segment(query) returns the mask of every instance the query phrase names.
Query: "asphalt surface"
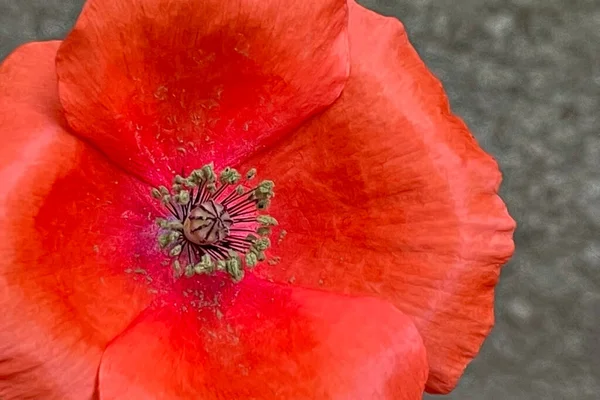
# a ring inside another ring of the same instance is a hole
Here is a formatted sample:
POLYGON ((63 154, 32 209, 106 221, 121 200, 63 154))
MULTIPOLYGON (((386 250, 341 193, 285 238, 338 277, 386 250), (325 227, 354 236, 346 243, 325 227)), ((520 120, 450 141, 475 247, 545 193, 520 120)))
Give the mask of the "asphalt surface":
MULTIPOLYGON (((384 14, 397 16, 404 22, 413 42, 426 62, 444 83, 454 110, 466 120, 483 147, 497 158, 505 175, 502 194, 519 226, 516 236, 517 251, 512 261, 504 268, 497 292, 497 325, 478 357, 469 367, 459 386, 452 394, 442 398, 468 400, 528 400, 545 399, 600 400, 600 167, 600 0, 362 0, 363 4, 384 14)), ((0 0, 0 60, 19 44, 26 41, 64 37, 80 10, 83 0, 0 0)))

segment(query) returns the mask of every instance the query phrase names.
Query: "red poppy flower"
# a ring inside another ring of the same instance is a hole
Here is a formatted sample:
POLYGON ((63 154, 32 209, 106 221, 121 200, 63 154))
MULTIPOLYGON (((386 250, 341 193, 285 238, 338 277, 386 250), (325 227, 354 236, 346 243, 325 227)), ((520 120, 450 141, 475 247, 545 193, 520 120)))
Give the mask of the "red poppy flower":
POLYGON ((479 148, 462 121, 451 114, 440 84, 423 65, 398 20, 384 18, 346 0, 181 0, 89 0, 71 34, 62 42, 31 43, 16 50, 0 67, 1 180, 0 237, 0 397, 4 399, 183 399, 418 399, 424 388, 434 393, 449 392, 493 325, 493 287, 501 266, 513 252, 513 222, 496 193, 501 178, 495 162, 479 148), (258 168, 257 184, 236 172, 258 168))

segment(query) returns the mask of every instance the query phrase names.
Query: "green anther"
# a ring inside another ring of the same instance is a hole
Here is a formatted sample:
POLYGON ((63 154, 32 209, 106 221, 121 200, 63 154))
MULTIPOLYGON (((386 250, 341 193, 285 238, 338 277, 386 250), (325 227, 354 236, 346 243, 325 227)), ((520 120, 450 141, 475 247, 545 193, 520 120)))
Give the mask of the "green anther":
POLYGON ((208 181, 209 182, 213 182, 216 180, 216 176, 214 171, 214 167, 212 163, 204 166, 201 169, 203 173, 204 179, 208 181))
POLYGON ((168 195, 169 193, 168 189, 164 186, 159 186, 158 190, 159 190, 160 193, 164 196, 164 195, 168 195))
POLYGON ((185 268, 185 270, 184 275, 189 278, 190 277, 192 277, 195 273, 193 266, 189 265, 188 264, 185 268))
POLYGON ((165 248, 166 247, 171 243, 172 243, 171 238, 171 234, 169 233, 165 233, 158 236, 158 241, 161 248, 165 248))
POLYGON ((265 180, 260 183, 257 187, 255 191, 255 194, 257 198, 266 198, 271 197, 273 196, 274 182, 269 180, 265 180))
POLYGON ((173 180, 173 184, 182 185, 185 181, 185 180, 182 176, 178 175, 176 175, 173 180))
POLYGON ((257 233, 261 236, 266 236, 270 234, 271 232, 271 228, 262 226, 264 227, 260 227, 257 229, 257 233))
POLYGON ((173 184, 172 187, 172 193, 177 194, 183 189, 182 185, 178 184, 173 184))
POLYGON ((270 203, 271 202, 267 199, 262 199, 257 202, 257 209, 260 210, 265 210, 269 207, 270 203))
POLYGON ((183 225, 180 221, 176 220, 172 221, 168 221, 166 225, 166 228, 174 231, 183 230, 183 225))
POLYGON ((188 178, 188 181, 192 182, 194 185, 198 185, 204 178, 204 174, 202 170, 200 169, 196 169, 195 171, 194 169, 188 178))
POLYGON ((182 246, 180 245, 176 245, 170 250, 169 255, 173 257, 178 256, 181 254, 182 250, 182 246))
POLYGON ((162 198, 162 202, 163 204, 167 204, 170 203, 171 199, 171 196, 167 194, 168 195, 163 195, 162 198))
POLYGON ((246 179, 249 180, 253 179, 256 175, 257 171, 255 168, 251 168, 246 174, 246 179))
POLYGON ((246 265, 249 267, 253 267, 257 265, 258 261, 258 259, 257 254, 256 254, 252 252, 248 252, 245 257, 246 265))
POLYGON ((207 184, 207 190, 212 193, 214 193, 216 190, 216 184, 214 183, 211 183, 207 184))
POLYGON ((160 191, 158 189, 154 188, 152 188, 151 193, 153 198, 158 199, 160 199, 162 195, 160 191))
POLYGON ((188 204, 190 200, 190 195, 189 191, 185 190, 181 190, 179 193, 178 203, 184 205, 188 204))
POLYGON ((244 187, 242 185, 238 185, 240 186, 237 186, 235 190, 238 195, 242 195, 245 191, 244 187))
POLYGON ((239 282, 244 276, 244 272, 239 255, 235 254, 230 256, 230 258, 226 262, 226 271, 232 278, 235 282, 239 282))
POLYGON ((232 278, 236 283, 242 280, 244 276, 244 270, 241 268, 236 267, 238 266, 231 266, 227 271, 232 278))
POLYGON ((238 172, 238 171, 232 168, 228 167, 227 167, 221 172, 220 177, 220 179, 221 183, 226 184, 234 184, 238 182, 241 178, 241 176, 238 172))
POLYGON ((270 205, 270 200, 274 195, 273 188, 274 190, 274 182, 267 180, 261 182, 255 190, 254 189, 253 195, 257 200, 257 208, 260 210, 265 210, 270 205))
POLYGON ((267 180, 263 181, 259 184, 258 189, 261 193, 268 193, 272 191, 274 187, 274 182, 272 181, 267 180))
POLYGON ((227 264, 225 260, 218 260, 216 265, 216 269, 219 271, 224 271, 226 270, 227 264))
POLYGON ((212 259, 209 255, 206 254, 201 257, 201 261, 194 266, 194 271, 198 274, 208 274, 214 272, 215 266, 215 264, 212 259))
POLYGON ((258 215, 256 219, 261 225, 266 227, 271 226, 276 226, 278 225, 278 221, 274 218, 268 215, 258 215))
POLYGON ((167 229, 169 221, 163 218, 157 218, 155 221, 158 226, 162 229, 167 229))
POLYGON ((253 243, 253 247, 259 251, 263 251, 269 248, 271 244, 269 238, 259 238, 253 243))

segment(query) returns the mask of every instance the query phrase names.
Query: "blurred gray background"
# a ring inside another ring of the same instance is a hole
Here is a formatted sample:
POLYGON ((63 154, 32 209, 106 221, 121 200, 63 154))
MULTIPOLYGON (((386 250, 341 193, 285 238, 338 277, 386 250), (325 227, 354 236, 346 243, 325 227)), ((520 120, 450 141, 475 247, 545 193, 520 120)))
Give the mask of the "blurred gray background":
MULTIPOLYGON (((505 175, 502 194, 519 226, 516 236, 517 251, 512 261, 504 268, 497 292, 497 325, 478 358, 470 365, 458 388, 450 395, 441 398, 468 400, 530 400, 543 399, 600 400, 600 166, 600 0, 361 0, 363 4, 383 14, 396 16, 404 22, 414 44, 429 66, 445 84, 454 110, 466 120, 483 147, 497 158, 505 175)), ((85 0, 0 0, 0 61, 19 44, 27 41, 63 37, 71 27, 85 0)))

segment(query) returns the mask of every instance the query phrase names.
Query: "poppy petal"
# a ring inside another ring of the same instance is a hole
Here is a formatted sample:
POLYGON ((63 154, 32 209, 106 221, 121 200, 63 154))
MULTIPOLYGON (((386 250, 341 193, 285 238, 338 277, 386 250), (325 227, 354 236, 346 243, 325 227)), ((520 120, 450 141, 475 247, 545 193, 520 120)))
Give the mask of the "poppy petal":
POLYGON ((0 148, 0 227, 0 310, 0 399, 89 399, 93 395, 97 370, 102 352, 109 340, 124 329, 152 300, 147 283, 125 273, 124 269, 135 265, 135 253, 140 255, 140 262, 148 262, 147 243, 131 233, 143 231, 140 226, 153 225, 147 221, 147 209, 137 195, 139 184, 107 161, 105 157, 68 132, 60 107, 56 84, 55 58, 60 42, 26 44, 8 57, 0 67, 0 121, 2 144, 0 148))
POLYGON ((474 357, 493 324, 493 294, 501 266, 513 253, 512 235, 515 226, 497 192, 501 177, 496 162, 479 147, 463 122, 451 113, 441 83, 429 72, 408 40, 402 25, 396 19, 384 18, 353 3, 350 10, 351 75, 341 96, 331 108, 302 127, 298 132, 249 162, 266 176, 275 178, 277 196, 270 211, 287 235, 273 251, 281 260, 280 264, 260 267, 259 274, 283 283, 292 280, 303 286, 324 288, 356 294, 378 295, 392 302, 405 313, 414 317, 427 349, 430 371, 427 390, 436 393, 448 392, 453 388, 468 362, 474 357))
POLYGON ((347 8, 344 0, 307 0, 295 2, 284 0, 131 0, 88 0, 74 29, 65 40, 59 51, 57 60, 61 100, 70 126, 80 135, 90 140, 117 164, 155 185, 169 183, 174 172, 188 171, 213 160, 218 167, 233 163, 273 141, 334 101, 341 91, 348 73, 347 8))
POLYGON ((368 399, 413 400, 421 399, 427 373, 426 355, 419 335, 411 320, 389 304, 379 299, 352 297, 273 284, 248 276, 230 293, 212 305, 195 308, 167 307, 150 308, 106 349, 99 371, 99 391, 101 400, 132 399, 176 399, 201 398, 205 400, 230 399, 368 399))

